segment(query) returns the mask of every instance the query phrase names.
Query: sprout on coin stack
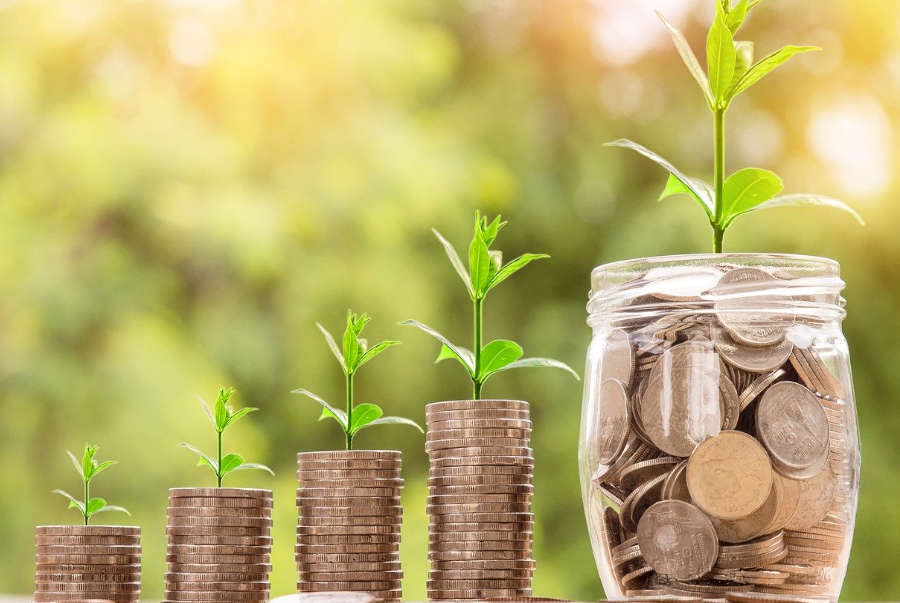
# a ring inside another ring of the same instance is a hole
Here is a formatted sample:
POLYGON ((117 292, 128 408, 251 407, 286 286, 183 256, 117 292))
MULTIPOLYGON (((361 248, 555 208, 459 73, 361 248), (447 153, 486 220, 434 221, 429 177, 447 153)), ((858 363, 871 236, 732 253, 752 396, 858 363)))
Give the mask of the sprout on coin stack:
POLYGON ((818 48, 788 45, 754 62, 754 43, 734 39, 757 0, 715 0, 716 14, 706 40, 707 68, 704 72, 683 35, 663 19, 683 60, 701 88, 714 119, 714 184, 687 176, 650 150, 624 138, 608 144, 632 149, 662 166, 671 174, 661 198, 685 194, 702 206, 712 228, 715 254, 637 259, 600 266, 593 271, 588 323, 595 333, 588 351, 579 461, 586 511, 598 568, 607 594, 658 597, 661 593, 745 601, 799 601, 808 596, 836 599, 847 567, 858 489, 859 449, 847 347, 839 326, 845 313, 837 262, 805 256, 721 253, 725 231, 741 214, 788 205, 827 205, 860 217, 843 202, 818 195, 780 195, 782 180, 768 169, 744 168, 725 177, 725 114, 733 99, 794 55, 818 48))
POLYGON ((322 407, 320 418, 334 420, 343 430, 345 451, 298 452, 298 521, 295 557, 298 571, 298 592, 348 591, 367 592, 385 600, 400 601, 402 574, 399 557, 399 548, 402 511, 400 496, 403 484, 401 451, 391 450, 353 450, 354 439, 361 430, 380 425, 403 424, 422 430, 418 424, 406 418, 384 415, 380 406, 372 403, 356 403, 355 376, 359 369, 398 341, 383 341, 369 348, 361 334, 369 319, 367 314, 358 315, 349 310, 340 348, 334 338, 322 325, 316 324, 343 371, 346 388, 346 408, 342 411, 306 389, 297 389, 292 392, 310 398, 322 407))
POLYGON ((65 601, 89 599, 101 599, 123 603, 131 603, 139 600, 141 584, 141 555, 140 528, 133 526, 111 526, 89 525, 91 518, 99 513, 114 512, 128 513, 124 508, 108 504, 103 498, 91 496, 91 485, 98 475, 114 465, 116 461, 97 462, 98 446, 87 444, 80 459, 70 452, 66 452, 81 479, 83 501, 61 489, 52 491, 68 499, 70 509, 78 509, 82 519, 82 525, 38 526, 36 532, 36 546, 35 601, 65 601))
POLYGON ((233 472, 251 469, 273 472, 262 464, 245 462, 240 454, 223 452, 223 434, 228 427, 258 408, 247 407, 235 410, 230 404, 234 388, 220 388, 213 408, 201 399, 201 404, 217 434, 217 454, 212 456, 187 443, 180 444, 199 456, 198 466, 207 467, 215 474, 217 487, 173 488, 169 490, 167 537, 167 557, 168 571, 165 575, 166 601, 176 602, 207 601, 234 603, 262 603, 268 599, 270 574, 272 491, 267 489, 235 488, 222 487, 223 479, 233 472))
POLYGON ((442 344, 437 360, 454 359, 464 368, 472 383, 474 400, 437 402, 426 405, 426 447, 430 460, 428 511, 430 516, 429 537, 429 559, 431 567, 427 584, 428 599, 480 599, 530 596, 534 562, 532 558, 533 524, 531 505, 534 458, 530 444, 531 424, 528 403, 520 400, 481 400, 482 387, 489 377, 502 371, 528 367, 551 367, 577 374, 564 363, 546 358, 524 358, 521 346, 510 340, 498 339, 483 344, 483 311, 487 294, 527 264, 550 256, 528 252, 503 265, 501 252, 490 248, 504 225, 499 216, 492 221, 476 213, 474 235, 469 246, 468 270, 451 244, 437 230, 433 231, 465 286, 473 305, 474 351, 455 344, 429 326, 411 319, 403 323, 426 332, 442 344))

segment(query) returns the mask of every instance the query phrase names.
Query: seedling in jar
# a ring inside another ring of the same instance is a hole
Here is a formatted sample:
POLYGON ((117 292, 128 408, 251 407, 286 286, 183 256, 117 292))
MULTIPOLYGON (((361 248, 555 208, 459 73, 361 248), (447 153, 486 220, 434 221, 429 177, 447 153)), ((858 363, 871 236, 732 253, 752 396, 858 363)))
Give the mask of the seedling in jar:
POLYGON ((298 388, 291 393, 303 395, 313 400, 323 407, 319 420, 332 419, 337 422, 343 431, 346 451, 352 449, 354 437, 363 429, 379 425, 398 424, 409 425, 424 433, 420 425, 409 419, 396 416, 384 416, 382 408, 374 403, 355 404, 355 376, 359 369, 388 348, 402 343, 398 341, 383 341, 369 348, 365 339, 359 337, 370 318, 366 313, 358 315, 348 309, 346 326, 342 340, 342 346, 339 347, 331 333, 320 324, 316 325, 323 335, 330 349, 340 365, 345 377, 345 410, 340 410, 309 390, 298 388))
POLYGON ((474 351, 455 344, 431 327, 415 320, 406 320, 400 324, 418 328, 438 340, 442 344, 436 362, 453 358, 462 365, 472 382, 474 399, 480 399, 482 387, 489 377, 499 372, 517 368, 534 367, 547 367, 565 370, 578 379, 577 373, 563 362, 547 358, 523 358, 524 352, 519 344, 511 340, 499 339, 483 344, 484 321, 483 317, 484 305, 487 294, 511 276, 533 261, 551 257, 541 253, 524 253, 506 264, 502 264, 502 251, 490 249, 499 232, 507 224, 498 216, 491 222, 476 211, 474 234, 469 246, 467 269, 453 246, 436 230, 432 230, 443 247, 453 267, 463 282, 473 304, 474 351))
POLYGON ((862 225, 861 216, 842 201, 818 194, 779 194, 783 187, 782 181, 774 172, 760 168, 743 168, 725 178, 725 114, 733 99, 756 83, 769 73, 795 55, 821 49, 814 46, 785 46, 754 62, 754 42, 733 39, 751 11, 761 0, 740 0, 732 7, 732 0, 716 0, 716 15, 707 37, 707 69, 705 73, 683 34, 657 12, 665 27, 669 30, 677 50, 702 92, 713 117, 714 127, 714 178, 712 186, 701 179, 689 177, 656 153, 628 139, 619 139, 606 145, 632 149, 663 167, 669 172, 669 179, 659 199, 685 194, 695 200, 703 209, 713 230, 714 252, 722 252, 724 234, 737 217, 749 212, 778 207, 807 205, 833 207, 849 213, 862 225))
POLYGON ((248 414, 260 410, 253 407, 245 407, 234 411, 228 403, 235 391, 233 387, 225 388, 219 387, 214 412, 202 398, 198 398, 201 405, 217 434, 217 455, 214 459, 198 448, 184 441, 180 445, 199 455, 198 466, 208 466, 214 473, 217 480, 217 486, 221 487, 225 476, 235 471, 253 469, 262 470, 274 475, 273 471, 268 467, 262 464, 245 462, 242 455, 235 453, 228 453, 223 455, 223 436, 225 429, 248 414))
POLYGON ((95 445, 86 444, 80 462, 71 451, 66 452, 82 480, 84 500, 79 500, 65 491, 56 488, 53 492, 69 499, 69 508, 77 508, 82 513, 84 525, 88 525, 91 518, 98 513, 105 512, 120 512, 130 515, 128 511, 122 507, 108 504, 104 498, 90 496, 90 485, 95 477, 118 462, 110 459, 101 463, 94 458, 99 447, 95 445))

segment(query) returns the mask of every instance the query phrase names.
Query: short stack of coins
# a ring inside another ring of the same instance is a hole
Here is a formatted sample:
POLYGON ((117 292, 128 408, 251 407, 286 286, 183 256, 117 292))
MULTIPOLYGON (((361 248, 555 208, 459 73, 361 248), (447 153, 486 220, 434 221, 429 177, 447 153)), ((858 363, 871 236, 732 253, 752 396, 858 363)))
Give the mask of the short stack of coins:
POLYGON ((403 487, 401 452, 388 450, 298 452, 298 487, 297 494, 298 520, 295 556, 298 572, 298 591, 302 593, 337 591, 365 592, 385 601, 399 601, 402 594, 402 573, 399 555, 399 548, 402 520, 401 492, 403 487))
POLYGON ((174 488, 169 490, 169 504, 167 514, 167 572, 165 576, 165 602, 263 603, 268 600, 270 589, 271 518, 273 501, 271 490, 236 488, 174 488))
POLYGON ((730 593, 762 593, 760 597, 836 597, 852 536, 852 490, 857 479, 856 427, 847 389, 835 374, 844 374, 840 351, 815 341, 817 325, 789 312, 793 300, 778 292, 789 288, 791 276, 752 268, 724 265, 660 269, 633 282, 645 292, 634 297, 633 305, 642 309, 607 333, 598 367, 588 387, 595 388, 590 455, 594 472, 588 506, 595 539, 602 541, 614 580, 624 594, 645 595, 652 591, 673 595, 714 598, 730 593))
POLYGON ((112 601, 116 603, 134 603, 139 600, 141 588, 141 535, 139 527, 125 526, 38 526, 36 530, 36 565, 34 601, 39 602, 97 599, 112 601))
POLYGON ((502 400, 436 402, 426 406, 426 448, 430 461, 427 510, 429 517, 429 559, 431 567, 427 582, 428 599, 474 599, 530 597, 534 562, 532 558, 534 518, 531 510, 534 460, 530 439, 532 426, 527 402, 502 400))

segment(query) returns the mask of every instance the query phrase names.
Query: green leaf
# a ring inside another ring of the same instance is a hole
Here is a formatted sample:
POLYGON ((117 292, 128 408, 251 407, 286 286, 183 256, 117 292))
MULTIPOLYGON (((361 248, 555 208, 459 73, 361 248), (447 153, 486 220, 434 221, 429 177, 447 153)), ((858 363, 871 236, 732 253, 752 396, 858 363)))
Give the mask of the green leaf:
MULTIPOLYGON (((501 220, 501 216, 498 215, 489 225, 487 222, 487 217, 483 217, 483 225, 481 229, 483 233, 483 238, 488 248, 493 243, 497 235, 502 228, 508 223, 501 220)), ((476 212, 476 219, 480 218, 480 214, 476 212)))
POLYGON ((469 271, 472 284, 475 294, 475 299, 480 299, 486 291, 487 284, 490 280, 491 274, 492 263, 489 252, 478 225, 476 225, 476 230, 469 248, 469 271))
POLYGON ((382 353, 386 349, 392 346, 401 344, 401 341, 383 341, 368 349, 360 358, 357 366, 357 370, 375 357, 382 353))
POLYGON ((469 375, 474 377, 474 355, 468 350, 460 346, 455 345, 437 331, 422 323, 414 320, 407 320, 399 323, 404 326, 412 326, 417 328, 430 335, 443 344, 436 363, 448 357, 445 353, 449 353, 459 361, 467 371, 469 375))
POLYGON ((536 357, 534 358, 524 358, 508 364, 494 372, 495 373, 502 371, 520 368, 529 368, 533 367, 542 368, 557 368, 568 372, 578 380, 580 380, 579 376, 573 369, 563 362, 548 358, 542 358, 536 357))
POLYGON ((248 414, 258 411, 260 409, 253 407, 244 407, 230 414, 227 422, 226 427, 234 423, 248 414))
POLYGON ((219 429, 218 428, 215 417, 207 402, 203 398, 198 395, 197 398, 200 403, 202 408, 207 416, 210 422, 215 429, 219 429))
POLYGON ((191 451, 200 457, 200 463, 209 466, 218 475, 219 470, 217 461, 206 454, 198 448, 186 442, 181 442, 179 445, 191 451))
POLYGON ((729 89, 733 87, 738 81, 749 69, 753 62, 754 50, 754 43, 751 41, 735 41, 736 62, 733 77, 729 89))
POLYGON ((85 476, 82 464, 75 456, 72 452, 67 450, 66 452, 76 470, 83 480, 85 479, 85 476))
POLYGON ((120 506, 112 505, 107 505, 97 510, 94 514, 98 513, 109 512, 120 512, 130 516, 130 512, 125 508, 120 506))
POLYGON ((655 11, 657 15, 670 33, 676 48, 683 61, 691 74, 700 87, 708 104, 712 107, 714 103, 714 98, 711 91, 708 79, 685 37, 681 32, 669 23, 659 11, 655 11))
POLYGON ((328 417, 335 419, 341 426, 345 432, 348 431, 348 427, 347 418, 345 412, 334 407, 317 395, 305 389, 299 388, 291 391, 291 393, 302 395, 307 397, 319 403, 323 408, 323 414, 321 415, 319 420, 328 417))
MULTIPOLYGON (((803 206, 810 206, 829 207, 841 210, 851 215, 863 227, 865 223, 860 214, 844 202, 837 199, 821 195, 809 194, 788 194, 778 196, 770 199, 754 207, 750 211, 755 211, 780 207, 803 206)), ((731 217, 728 224, 736 218, 738 214, 731 217)))
POLYGON ((359 427, 362 429, 378 425, 402 424, 414 427, 424 434, 424 429, 417 423, 409 419, 396 416, 383 416, 359 427))
POLYGON ((343 357, 346 364, 346 370, 347 374, 353 374, 358 366, 359 357, 364 353, 363 345, 361 345, 359 336, 369 320, 368 314, 364 313, 358 316, 348 309, 347 316, 347 325, 343 337, 343 357))
POLYGON ((492 277, 487 286, 487 291, 491 290, 518 271, 533 261, 551 257, 545 254, 526 253, 514 259, 499 269, 492 277))
POLYGON ((721 13, 717 12, 717 15, 709 31, 707 39, 707 63, 710 89, 715 100, 715 106, 721 109, 727 105, 728 92, 732 83, 736 60, 736 55, 732 33, 725 22, 721 13))
POLYGON ((223 431, 228 422, 229 412, 227 405, 231 394, 222 388, 220 388, 219 393, 217 397, 215 411, 216 427, 219 432, 223 431))
POLYGON ((436 229, 431 229, 444 248, 445 252, 449 259, 454 269, 463 281, 470 296, 474 298, 474 290, 472 287, 471 278, 463 263, 455 249, 436 229))
POLYGON ((61 495, 69 500, 69 508, 78 508, 83 514, 85 510, 84 503, 74 497, 66 492, 60 489, 55 489, 51 492, 61 495))
POLYGON ((97 445, 92 445, 86 444, 85 447, 82 459, 82 468, 84 479, 89 482, 92 477, 94 472, 94 464, 93 459, 98 449, 97 445))
POLYGON ((93 498, 88 501, 85 508, 85 515, 89 517, 98 512, 106 506, 106 500, 102 498, 96 497, 98 498, 93 498))
POLYGON ((729 100, 735 97, 761 79, 770 72, 785 62, 793 56, 800 53, 821 50, 818 46, 792 46, 786 46, 768 55, 752 66, 733 86, 728 95, 729 100))
POLYGON ((241 455, 234 453, 230 453, 223 456, 220 468, 220 474, 223 476, 234 470, 245 461, 241 455))
POLYGON ((768 170, 757 168, 744 168, 730 175, 724 183, 723 218, 726 223, 732 217, 749 211, 757 205, 771 198, 783 189, 783 184, 780 178, 774 173, 768 170))
POLYGON ((499 339, 490 342, 483 347, 481 353, 481 361, 480 373, 478 376, 479 381, 484 381, 490 374, 521 358, 523 354, 522 348, 515 342, 508 340, 499 339))
POLYGON ((749 8, 748 0, 741 0, 726 14, 726 23, 732 34, 735 34, 743 24, 747 16, 749 8))
POLYGON ((366 425, 377 419, 383 415, 383 411, 378 405, 370 403, 363 403, 357 405, 353 410, 350 428, 350 435, 354 434, 366 425))
POLYGON ((333 337, 321 324, 317 322, 316 325, 323 335, 327 343, 333 354, 338 361, 344 373, 347 374, 347 366, 341 351, 333 337))
POLYGON ((96 466, 91 477, 92 480, 94 478, 103 471, 114 465, 118 464, 118 462, 113 460, 108 460, 96 466))
POLYGON ((713 219, 714 206, 712 186, 700 179, 690 178, 693 188, 689 188, 677 177, 670 173, 665 187, 657 201, 661 201, 670 197, 685 194, 697 201, 710 219, 713 219), (703 196, 699 197, 696 191, 702 192, 703 196))
POLYGON ((235 471, 248 470, 252 469, 257 470, 262 470, 267 472, 274 476, 275 475, 274 471, 267 466, 262 464, 256 463, 244 463, 232 470, 235 471))
POLYGON ((713 203, 711 194, 709 194, 692 179, 683 174, 669 162, 657 154, 637 143, 627 139, 619 139, 603 144, 606 146, 626 148, 634 151, 640 154, 661 166, 682 183, 686 188, 692 192, 695 198, 704 201, 703 206, 710 218, 714 215, 713 203))

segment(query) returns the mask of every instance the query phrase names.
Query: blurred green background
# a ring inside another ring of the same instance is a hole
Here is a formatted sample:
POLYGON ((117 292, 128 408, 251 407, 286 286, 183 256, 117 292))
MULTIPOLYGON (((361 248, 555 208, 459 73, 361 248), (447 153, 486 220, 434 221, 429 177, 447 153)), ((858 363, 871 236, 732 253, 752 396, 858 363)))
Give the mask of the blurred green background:
MULTIPOLYGON (((475 208, 510 219, 498 245, 509 257, 528 250, 552 253, 501 287, 486 306, 487 336, 517 338, 529 354, 557 357, 580 369, 589 337, 584 307, 592 266, 623 258, 710 250, 710 234, 702 212, 688 200, 655 204, 666 175, 636 154, 603 148, 601 142, 626 135, 659 151, 691 174, 710 177, 712 128, 705 104, 651 10, 658 7, 681 27, 701 57, 712 1, 444 0, 132 0, 0 1, 0 456, 4 459, 0 495, 0 591, 28 594, 32 587, 34 525, 78 520, 50 489, 78 487, 64 450, 100 442, 100 456, 122 462, 96 482, 95 493, 127 507, 144 530, 144 592, 149 599, 162 596, 167 487, 210 484, 210 477, 178 443, 184 439, 210 449, 214 438, 194 396, 213 397, 217 384, 234 384, 239 402, 263 409, 228 433, 227 447, 276 468, 277 478, 247 472, 230 483, 275 489, 274 595, 291 592, 296 579, 292 561, 294 452, 341 446, 335 425, 317 422, 314 403, 287 393, 300 385, 339 401, 342 377, 314 323, 340 331, 347 306, 373 315, 368 338, 405 340, 360 374, 360 401, 379 401, 388 412, 423 419, 425 402, 469 396, 469 385, 456 365, 432 365, 437 349, 425 335, 396 325, 412 316, 463 342, 470 336, 468 299, 429 228, 437 227, 460 248, 467 243, 475 208)), ((783 43, 819 43, 825 51, 798 58, 736 101, 729 113, 728 164, 773 168, 785 178, 787 192, 821 192, 848 199, 869 221, 865 229, 832 210, 782 210, 742 218, 726 238, 726 250, 796 252, 831 256, 842 262, 849 313, 845 325, 855 371, 864 459, 856 537, 844 599, 888 599, 900 595, 900 483, 898 479, 900 286, 895 135, 900 114, 900 6, 889 1, 766 0, 744 30, 762 55, 783 43)), ((602 597, 585 527, 575 467, 581 386, 559 371, 523 371, 495 377, 484 395, 531 400, 536 428, 536 594, 587 600, 602 597)), ((403 449, 406 475, 404 541, 405 599, 424 598, 426 530, 423 437, 406 427, 386 427, 361 434, 358 446, 403 449)))

